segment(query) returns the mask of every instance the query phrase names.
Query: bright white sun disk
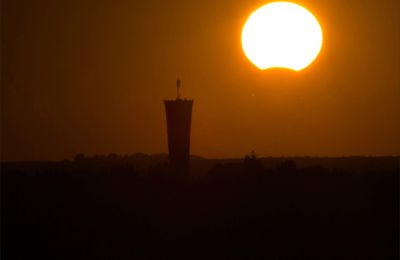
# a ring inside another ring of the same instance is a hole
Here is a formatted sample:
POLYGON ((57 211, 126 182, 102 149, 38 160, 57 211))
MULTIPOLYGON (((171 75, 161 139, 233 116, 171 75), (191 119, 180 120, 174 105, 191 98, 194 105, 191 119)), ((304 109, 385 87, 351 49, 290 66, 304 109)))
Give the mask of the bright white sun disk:
POLYGON ((298 71, 310 65, 320 52, 322 45, 322 30, 316 18, 306 9, 296 4, 288 2, 274 2, 263 6, 252 13, 244 25, 242 33, 242 47, 247 58, 255 65, 262 70, 275 67, 287 68, 298 71))

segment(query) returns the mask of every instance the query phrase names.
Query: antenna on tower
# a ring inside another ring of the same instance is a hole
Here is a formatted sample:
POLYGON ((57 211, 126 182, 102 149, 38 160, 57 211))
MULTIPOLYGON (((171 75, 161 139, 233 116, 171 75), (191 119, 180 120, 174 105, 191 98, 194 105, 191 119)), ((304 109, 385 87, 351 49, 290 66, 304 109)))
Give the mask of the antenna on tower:
POLYGON ((177 86, 177 99, 180 99, 180 89, 181 83, 180 79, 177 79, 177 84, 176 82, 177 86))

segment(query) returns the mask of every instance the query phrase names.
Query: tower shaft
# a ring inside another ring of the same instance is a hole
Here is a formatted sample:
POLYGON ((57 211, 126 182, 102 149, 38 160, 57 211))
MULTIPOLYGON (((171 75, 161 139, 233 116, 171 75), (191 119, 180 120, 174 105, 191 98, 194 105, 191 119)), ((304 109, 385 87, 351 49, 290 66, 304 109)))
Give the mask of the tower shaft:
POLYGON ((175 100, 164 100, 165 107, 167 124, 168 144, 168 148, 170 165, 177 171, 182 174, 189 175, 190 159, 190 141, 191 123, 191 119, 193 100, 183 100, 179 98, 175 100))

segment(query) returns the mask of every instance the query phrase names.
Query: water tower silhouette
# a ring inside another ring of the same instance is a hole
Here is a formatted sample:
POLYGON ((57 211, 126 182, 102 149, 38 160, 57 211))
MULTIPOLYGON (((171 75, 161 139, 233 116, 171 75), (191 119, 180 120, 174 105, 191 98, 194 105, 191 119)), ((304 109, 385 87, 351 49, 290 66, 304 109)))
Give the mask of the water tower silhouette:
POLYGON ((173 100, 164 100, 167 124, 168 144, 169 160, 171 168, 179 175, 189 175, 190 163, 190 141, 191 123, 191 119, 193 100, 181 99, 180 96, 180 81, 178 78, 177 83, 177 99, 173 100))

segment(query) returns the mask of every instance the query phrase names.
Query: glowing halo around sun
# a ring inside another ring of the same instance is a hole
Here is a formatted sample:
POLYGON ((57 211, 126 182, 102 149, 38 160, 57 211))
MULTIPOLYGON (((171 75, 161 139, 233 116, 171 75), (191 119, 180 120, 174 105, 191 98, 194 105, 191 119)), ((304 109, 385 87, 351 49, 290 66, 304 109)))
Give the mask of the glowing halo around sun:
POLYGON ((285 68, 300 71, 312 63, 318 55, 321 49, 323 39, 322 30, 317 20, 310 11, 299 5, 288 2, 272 2, 261 7, 252 13, 247 20, 242 31, 242 47, 245 54, 250 61, 261 70, 272 68, 285 68))

